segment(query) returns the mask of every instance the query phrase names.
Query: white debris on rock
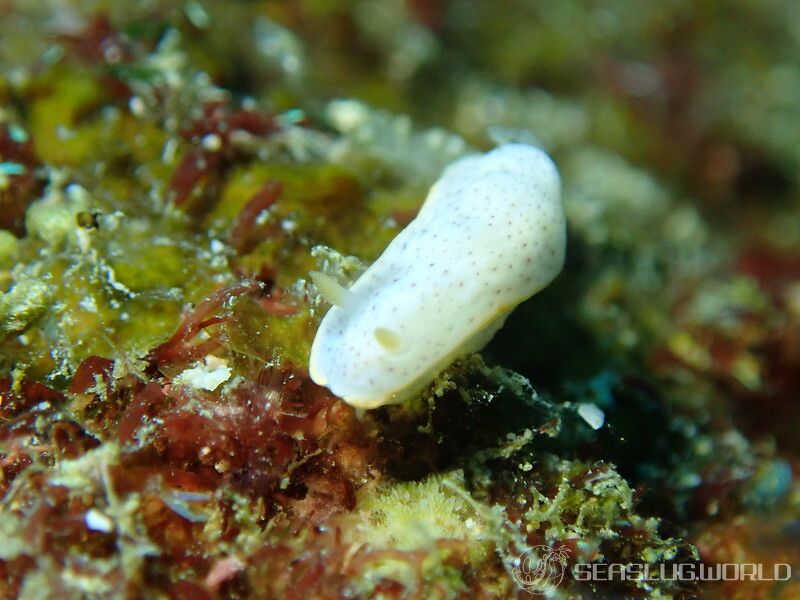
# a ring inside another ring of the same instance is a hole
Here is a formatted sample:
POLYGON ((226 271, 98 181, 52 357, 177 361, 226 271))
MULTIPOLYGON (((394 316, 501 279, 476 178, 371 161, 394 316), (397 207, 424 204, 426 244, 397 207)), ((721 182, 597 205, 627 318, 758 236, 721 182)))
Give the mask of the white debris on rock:
POLYGON ((592 403, 580 403, 577 410, 580 417, 594 430, 598 430, 605 424, 605 414, 598 406, 592 403))

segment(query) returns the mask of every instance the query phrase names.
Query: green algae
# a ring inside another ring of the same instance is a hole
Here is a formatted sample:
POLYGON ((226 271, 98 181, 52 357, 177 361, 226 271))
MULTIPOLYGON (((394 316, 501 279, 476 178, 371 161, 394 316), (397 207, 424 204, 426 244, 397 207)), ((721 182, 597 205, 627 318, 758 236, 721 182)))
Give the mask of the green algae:
MULTIPOLYGON (((454 540, 466 543, 470 560, 479 563, 487 559, 497 533, 490 530, 496 526, 496 519, 486 522, 486 515, 477 514, 463 489, 463 474, 457 472, 440 474, 419 482, 411 482, 364 488, 360 491, 358 510, 348 517, 347 542, 366 545, 379 550, 424 551, 431 553, 422 567, 423 577, 438 580, 449 594, 455 594, 467 588, 458 570, 447 567, 443 560, 450 551, 436 548, 436 540, 454 540)), ((409 587, 414 587, 415 576, 413 569, 404 561, 389 557, 373 562, 354 587, 361 593, 371 593, 382 578, 389 578, 403 582, 409 587)))
POLYGON ((473 506, 465 500, 463 491, 461 495, 452 490, 464 488, 463 472, 438 474, 420 482, 407 482, 384 486, 377 489, 365 488, 360 491, 359 511, 352 515, 354 523, 348 534, 356 543, 366 543, 378 548, 398 548, 402 550, 415 550, 430 546, 438 539, 455 539, 468 541, 474 545, 472 552, 477 553, 475 559, 485 556, 492 534, 486 530, 487 524, 482 522, 480 515, 475 515, 473 506))
MULTIPOLYGON (((6 300, 9 319, 4 326, 18 332, 30 326, 37 318, 38 330, 26 332, 36 348, 48 348, 45 354, 55 361, 58 375, 70 375, 83 359, 92 355, 139 355, 163 340, 171 333, 186 301, 192 298, 202 299, 213 286, 213 269, 193 251, 180 251, 171 245, 148 245, 135 235, 124 241, 120 240, 123 226, 114 231, 114 241, 92 238, 92 232, 83 241, 90 246, 84 251, 79 248, 44 255, 21 272, 11 290, 20 290, 6 300), (16 320, 11 319, 12 312, 18 316, 16 320), (155 258, 158 262, 144 262, 155 258), (197 276, 204 273, 208 279, 197 276)), ((51 242, 79 231, 73 212, 69 214, 72 228, 47 230, 51 242)), ((42 366, 41 359, 19 355, 10 362, 20 368, 42 366)))
POLYGON ((53 300, 53 292, 52 287, 39 280, 31 278, 16 282, 9 291, 0 295, 0 322, 2 322, 2 330, 6 333, 23 331, 43 315, 53 300))
POLYGON ((0 268, 9 269, 13 266, 17 257, 19 250, 19 241, 16 236, 9 232, 4 230, 0 230, 0 268))
POLYGON ((271 235, 266 235, 252 253, 242 259, 243 264, 281 264, 285 273, 282 283, 287 285, 306 275, 314 267, 306 250, 312 245, 322 244, 369 259, 375 257, 393 235, 393 231, 383 226, 381 215, 375 212, 365 198, 363 190, 348 171, 334 165, 302 165, 252 164, 231 173, 218 203, 205 219, 212 230, 225 231, 229 229, 246 202, 270 181, 281 181, 282 192, 278 201, 265 217, 264 223, 272 226, 271 235))
POLYGON ((222 326, 229 348, 242 355, 265 362, 287 360, 297 365, 307 366, 311 343, 309 336, 316 330, 317 322, 306 310, 302 309, 296 314, 282 316, 266 313, 258 303, 246 298, 236 301, 232 308, 232 321, 222 326), (280 347, 276 346, 275 339, 281 339, 280 347))

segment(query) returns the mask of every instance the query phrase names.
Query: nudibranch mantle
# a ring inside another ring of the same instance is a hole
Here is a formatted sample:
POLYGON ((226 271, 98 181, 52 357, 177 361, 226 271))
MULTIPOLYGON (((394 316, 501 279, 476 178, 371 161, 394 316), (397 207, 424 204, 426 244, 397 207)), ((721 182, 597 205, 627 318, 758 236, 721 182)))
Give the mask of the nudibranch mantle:
POLYGON ((543 151, 525 144, 505 144, 483 155, 466 156, 449 166, 431 189, 418 215, 388 246, 381 256, 347 290, 324 274, 312 274, 320 293, 334 304, 321 322, 310 352, 310 377, 355 407, 370 408, 401 401, 418 392, 459 356, 480 350, 490 340, 516 306, 549 284, 563 268, 566 240, 566 222, 560 195, 560 179, 554 163, 543 151))

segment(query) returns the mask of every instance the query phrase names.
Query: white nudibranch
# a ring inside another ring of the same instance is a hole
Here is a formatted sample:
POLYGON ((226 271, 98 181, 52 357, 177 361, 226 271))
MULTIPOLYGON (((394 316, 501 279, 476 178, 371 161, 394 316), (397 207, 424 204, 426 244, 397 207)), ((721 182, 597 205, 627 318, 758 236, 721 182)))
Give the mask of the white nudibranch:
POLYGON ((355 407, 366 408, 402 401, 428 385, 438 373, 460 356, 480 350, 490 340, 516 306, 549 284, 563 268, 566 240, 566 222, 560 196, 560 179, 554 163, 543 151, 525 144, 506 144, 484 155, 467 156, 450 165, 431 189, 417 217, 390 243, 381 256, 346 290, 330 276, 311 274, 320 293, 333 304, 321 323, 310 352, 310 377, 355 407))

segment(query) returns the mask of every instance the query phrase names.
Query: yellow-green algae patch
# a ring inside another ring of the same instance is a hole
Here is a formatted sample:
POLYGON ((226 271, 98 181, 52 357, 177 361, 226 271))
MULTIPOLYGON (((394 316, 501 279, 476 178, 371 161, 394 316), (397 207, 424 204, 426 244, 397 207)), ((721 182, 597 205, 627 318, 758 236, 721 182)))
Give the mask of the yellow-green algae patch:
MULTIPOLYGON (((341 167, 321 164, 295 165, 272 163, 252 163, 232 170, 218 201, 203 221, 223 239, 236 227, 244 206, 270 182, 279 182, 282 190, 274 204, 256 217, 256 225, 261 231, 254 248, 232 260, 241 272, 257 274, 265 268, 274 275, 278 287, 285 289, 297 289, 297 283, 308 278, 308 273, 320 267, 311 252, 319 245, 330 246, 368 260, 375 257, 396 232, 396 225, 386 215, 376 212, 363 189, 349 172, 341 167)), ((310 346, 318 319, 301 292, 283 296, 282 302, 295 310, 277 314, 264 308, 253 298, 239 298, 232 305, 233 318, 222 325, 229 347, 242 354, 264 361, 287 359, 298 365, 307 365, 310 346)))
MULTIPOLYGON (((464 488, 464 479, 461 470, 432 475, 418 482, 374 483, 360 489, 357 498, 357 509, 346 517, 345 540, 357 549, 363 546, 378 550, 397 550, 405 552, 424 551, 427 555, 421 566, 423 578, 441 581, 451 593, 467 589, 459 570, 447 565, 445 560, 453 550, 436 546, 442 540, 462 542, 467 548, 466 553, 471 564, 479 564, 489 557, 496 543, 502 539, 497 520, 487 507, 481 505, 479 512, 464 488)), ((363 593, 369 593, 380 580, 387 578, 402 582, 409 590, 414 587, 418 574, 408 560, 389 556, 376 559, 354 585, 363 593)))
POLYGON ((471 543, 471 557, 476 560, 484 558, 496 536, 484 519, 466 499, 469 495, 464 489, 464 479, 461 470, 433 475, 421 481, 374 484, 362 488, 357 495, 357 510, 352 514, 353 526, 347 531, 348 541, 383 549, 417 550, 428 548, 438 539, 466 540, 471 543))
POLYGON ((6 333, 23 331, 36 320, 43 315, 48 306, 53 301, 53 291, 51 286, 37 278, 24 278, 14 283, 9 291, 0 294, 0 331, 6 333))
MULTIPOLYGON (((232 169, 219 200, 204 221, 212 230, 227 231, 235 222, 244 205, 269 182, 279 182, 282 186, 282 193, 273 207, 262 217, 263 223, 273 226, 258 245, 255 257, 249 260, 279 260, 285 277, 308 275, 305 267, 313 267, 312 263, 292 264, 299 248, 320 244, 331 246, 345 253, 357 255, 367 259, 376 257, 397 231, 386 225, 386 215, 376 213, 362 188, 350 172, 335 165, 318 164, 298 165, 271 163, 255 163, 232 169)), ((307 257, 304 252, 299 261, 307 257)))
POLYGON ((316 328, 316 319, 309 314, 308 307, 303 304, 296 305, 295 310, 292 314, 273 314, 263 308, 255 299, 244 297, 236 300, 231 307, 231 319, 219 326, 225 337, 227 346, 232 350, 244 356, 266 363, 284 360, 290 360, 294 365, 303 366, 307 365, 311 337, 316 328))
MULTIPOLYGON (((144 119, 137 118, 114 92, 107 79, 99 78, 96 70, 75 60, 62 59, 52 66, 37 73, 21 88, 29 102, 27 125, 37 153, 46 163, 66 167, 80 168, 96 160, 102 163, 110 156, 130 157, 138 161, 144 161, 159 157, 162 148, 169 135, 165 130, 144 119)), ((106 69, 102 75, 113 78, 111 69, 106 69)))
POLYGON ((37 246, 26 241, 25 254, 31 257, 26 265, 12 272, 9 292, 4 296, 5 316, 3 330, 26 334, 22 347, 9 338, 5 343, 18 349, 6 358, 18 368, 31 368, 30 376, 40 376, 55 368, 49 375, 69 375, 87 355, 109 356, 140 355, 167 338, 175 328, 185 304, 201 302, 212 290, 233 279, 228 274, 218 279, 226 265, 214 263, 211 253, 197 247, 197 236, 186 230, 183 217, 166 218, 128 215, 114 210, 105 202, 83 194, 54 191, 29 208, 27 219, 29 233, 41 239, 37 246))
MULTIPOLYGON (((6 270, 11 268, 14 264, 19 252, 19 242, 18 238, 8 231, 0 230, 0 269, 6 270)), ((0 281, 0 289, 2 289, 2 281, 0 281)))

